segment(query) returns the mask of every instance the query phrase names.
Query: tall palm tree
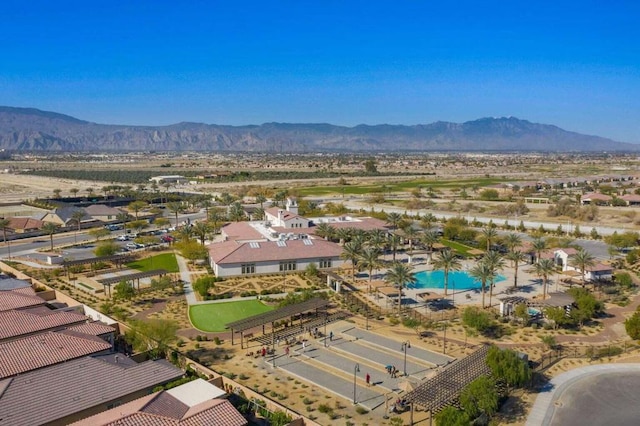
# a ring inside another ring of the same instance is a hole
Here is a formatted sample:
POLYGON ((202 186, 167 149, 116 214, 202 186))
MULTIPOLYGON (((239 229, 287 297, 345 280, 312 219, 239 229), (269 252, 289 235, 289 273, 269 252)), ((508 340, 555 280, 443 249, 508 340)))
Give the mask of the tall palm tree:
POLYGON ((138 213, 142 210, 147 206, 147 203, 143 201, 139 200, 131 202, 128 206, 128 208, 134 212, 135 218, 137 222, 138 219, 138 213))
POLYGON ((486 241, 486 249, 488 253, 491 249, 492 243, 494 243, 498 236, 498 233, 495 227, 489 226, 487 226, 482 229, 482 235, 486 241))
POLYGON ((5 244, 6 246, 7 242, 7 229, 10 223, 10 220, 7 218, 0 218, 0 229, 2 230, 3 234, 3 241, 5 244))
POLYGON ((76 196, 79 191, 79 189, 77 188, 71 188, 69 191, 72 193, 73 197, 77 197, 76 196))
POLYGON ((88 187, 87 189, 86 187, 87 197, 92 199, 95 191, 93 187, 88 187))
POLYGON ((222 213, 219 209, 215 208, 209 212, 208 219, 212 226, 212 232, 215 233, 218 231, 220 223, 224 222, 225 219, 222 213))
POLYGON ((437 218, 431 213, 426 213, 425 215, 420 218, 421 225, 423 229, 427 230, 431 228, 433 223, 437 221, 437 218))
POLYGON ((381 229, 375 229, 368 232, 367 245, 381 249, 385 246, 386 242, 386 232, 381 229))
POLYGON ((62 193, 61 189, 57 188, 53 190, 54 196, 54 198, 58 199, 59 197, 60 199, 61 191, 62 193))
POLYGON ((211 230, 210 226, 205 222, 197 222, 193 227, 193 231, 195 235, 197 235, 200 241, 203 246, 205 245, 205 241, 207 236, 211 230))
POLYGON ((179 222, 178 221, 178 215, 183 212, 184 208, 181 202, 171 202, 166 204, 166 206, 169 211, 175 215, 175 226, 177 227, 179 222))
POLYGON ((242 204, 238 201, 232 203, 229 207, 228 214, 229 219, 233 221, 238 222, 244 220, 245 216, 244 208, 243 208, 242 204))
POLYGON ((411 256, 413 249, 413 242, 418 238, 419 234, 419 233, 418 229, 414 228, 410 222, 407 226, 403 227, 403 231, 407 240, 409 241, 409 247, 408 252, 411 256))
POLYGON ((540 259, 539 262, 534 265, 534 270, 536 274, 543 279, 543 300, 546 299, 547 291, 548 280, 550 275, 556 271, 556 266, 553 259, 540 259))
POLYGON ((261 208, 264 208, 264 204, 267 200, 266 196, 263 194, 258 194, 257 196, 256 194, 255 200, 258 204, 259 203, 261 208))
POLYGON ((74 242, 77 243, 77 233, 81 230, 81 226, 82 220, 85 216, 85 212, 82 210, 76 210, 72 212, 71 219, 70 219, 77 227, 76 232, 74 235, 74 242))
POLYGON ((541 254, 546 248, 546 240, 541 237, 537 237, 539 238, 535 238, 532 242, 532 246, 534 250, 536 253, 536 261, 537 263, 540 259, 541 254))
POLYGON ((481 283, 482 295, 482 307, 485 308, 485 299, 486 289, 487 283, 490 283, 494 276, 494 272, 490 266, 484 262, 480 261, 474 267, 469 270, 469 275, 481 283))
POLYGON ((389 238, 388 239, 388 243, 392 251, 392 258, 395 263, 396 260, 396 255, 397 249, 401 242, 401 237, 395 234, 390 234, 389 238))
POLYGON ((417 279, 410 266, 399 262, 394 262, 390 269, 386 272, 385 281, 391 284, 398 289, 398 313, 400 314, 401 310, 402 290, 409 284, 416 284, 417 279))
POLYGON ((42 226, 41 230, 48 234, 50 238, 50 251, 53 251, 53 234, 57 231, 58 227, 58 225, 52 222, 47 222, 42 226))
POLYGON ((595 267, 595 257, 590 253, 582 248, 580 248, 574 255, 570 256, 569 261, 571 265, 580 269, 581 273, 582 283, 582 287, 584 287, 586 279, 585 277, 587 268, 595 267))
POLYGON ((437 232, 428 228, 421 236, 421 242, 428 248, 430 260, 432 260, 433 256, 433 248, 434 244, 438 242, 440 238, 437 232))
POLYGON ((351 278, 353 282, 355 279, 355 271, 362 250, 362 245, 355 241, 349 241, 343 245, 343 250, 340 256, 342 259, 350 261, 352 266, 352 271, 351 278))
POLYGON ((116 219, 123 224, 123 228, 126 232, 127 223, 129 219, 129 215, 125 212, 121 212, 116 215, 116 219))
POLYGON ((525 254, 518 250, 516 251, 511 251, 504 257, 512 262, 515 271, 514 276, 514 288, 517 288, 518 272, 519 264, 526 260, 525 254))
POLYGON ((315 228, 315 235, 326 240, 330 240, 332 235, 335 233, 335 228, 334 228, 330 225, 327 223, 319 223, 315 228))
POLYGON ((492 297, 495 278, 499 271, 504 268, 505 264, 504 260, 502 256, 499 252, 489 250, 485 255, 481 261, 487 264, 493 273, 490 284, 489 295, 489 306, 493 305, 492 304, 492 297))
POLYGON ((392 228, 394 230, 398 228, 398 226, 402 220, 402 215, 396 212, 392 212, 387 214, 387 218, 386 221, 392 228))
POLYGON ((460 261, 456 255, 451 249, 447 248, 439 253, 433 264, 434 268, 443 270, 444 274, 444 293, 446 297, 448 290, 448 284, 449 272, 454 271, 460 270, 462 265, 460 261))
POLYGON ((348 228, 339 228, 335 230, 335 235, 338 240, 339 240, 339 244, 343 245, 351 239, 352 233, 352 229, 348 228))
POLYGON ((381 253, 377 247, 365 247, 360 256, 358 261, 361 268, 367 269, 369 277, 369 293, 371 293, 371 287, 372 275, 373 271, 378 269, 383 265, 379 258, 381 253))
POLYGON ((508 250, 508 251, 512 252, 518 247, 522 244, 522 239, 518 234, 512 233, 508 233, 504 238, 504 243, 508 250))

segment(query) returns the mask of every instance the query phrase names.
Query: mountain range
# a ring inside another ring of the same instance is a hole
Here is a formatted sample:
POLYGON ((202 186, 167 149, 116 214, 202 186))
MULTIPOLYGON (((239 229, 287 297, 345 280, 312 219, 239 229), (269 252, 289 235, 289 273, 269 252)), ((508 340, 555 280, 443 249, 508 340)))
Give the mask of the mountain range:
POLYGON ((535 123, 512 117, 486 118, 460 123, 442 122, 420 125, 362 125, 347 127, 328 124, 305 124, 267 123, 260 125, 233 126, 184 122, 165 126, 144 126, 99 124, 81 120, 67 115, 30 108, 0 107, 0 149, 20 151, 90 151, 94 152, 123 151, 277 152, 325 152, 350 151, 354 152, 425 151, 539 151, 556 152, 621 151, 640 151, 640 145, 618 142, 606 138, 567 131, 553 125, 535 123))

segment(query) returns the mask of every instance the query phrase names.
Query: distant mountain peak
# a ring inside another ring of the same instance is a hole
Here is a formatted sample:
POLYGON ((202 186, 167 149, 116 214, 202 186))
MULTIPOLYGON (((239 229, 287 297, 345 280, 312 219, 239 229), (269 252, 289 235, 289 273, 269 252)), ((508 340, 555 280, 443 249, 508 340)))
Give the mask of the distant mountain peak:
POLYGON ((553 125, 535 123, 512 116, 498 117, 485 117, 461 123, 438 121, 430 124, 404 125, 380 124, 376 125, 362 124, 352 127, 338 126, 325 123, 288 123, 272 122, 259 125, 234 126, 185 122, 164 126, 135 126, 98 124, 77 119, 67 115, 30 108, 5 107, 0 107, 0 149, 30 151, 196 151, 212 152, 233 151, 261 152, 384 151, 550 151, 557 152, 580 151, 640 151, 640 145, 621 143, 609 139, 566 131, 553 125))

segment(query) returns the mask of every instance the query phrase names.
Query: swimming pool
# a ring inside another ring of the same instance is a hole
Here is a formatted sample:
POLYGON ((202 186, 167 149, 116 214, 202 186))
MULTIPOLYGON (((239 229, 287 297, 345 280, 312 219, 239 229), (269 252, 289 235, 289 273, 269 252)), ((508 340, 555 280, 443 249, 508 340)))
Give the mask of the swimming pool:
MULTIPOLYGON (((444 289, 444 271, 440 270, 436 270, 434 271, 423 271, 415 274, 417 281, 415 284, 408 285, 407 288, 416 289, 436 288, 440 289, 444 289)), ((448 275, 448 290, 459 290, 480 289, 482 286, 481 282, 475 280, 465 271, 451 271, 448 275)), ((501 275, 496 275, 494 283, 498 283, 507 279, 501 275)))

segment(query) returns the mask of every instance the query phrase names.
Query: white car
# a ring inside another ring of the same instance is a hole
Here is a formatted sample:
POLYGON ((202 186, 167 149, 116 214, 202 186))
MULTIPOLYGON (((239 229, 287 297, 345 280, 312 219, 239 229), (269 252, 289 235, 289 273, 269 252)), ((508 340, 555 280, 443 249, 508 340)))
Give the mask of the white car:
POLYGON ((136 249, 140 248, 138 244, 131 242, 126 244, 125 247, 129 249, 136 249))
POLYGON ((126 235, 121 235, 117 237, 117 240, 120 241, 128 241, 129 239, 130 238, 126 235))

